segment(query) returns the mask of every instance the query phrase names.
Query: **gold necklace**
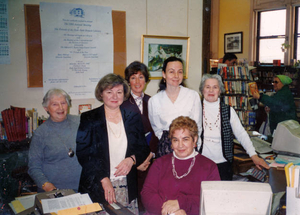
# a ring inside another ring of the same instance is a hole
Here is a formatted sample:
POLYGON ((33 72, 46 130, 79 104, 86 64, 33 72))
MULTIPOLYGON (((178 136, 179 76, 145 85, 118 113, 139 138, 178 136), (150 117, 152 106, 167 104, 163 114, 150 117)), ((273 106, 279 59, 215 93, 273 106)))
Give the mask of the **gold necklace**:
POLYGON ((214 125, 217 129, 218 127, 218 122, 220 119, 220 104, 219 106, 219 110, 216 121, 212 124, 213 123, 209 123, 207 122, 208 120, 205 115, 205 111, 204 104, 203 102, 203 113, 205 128, 208 127, 211 131, 212 129, 212 128, 214 125))

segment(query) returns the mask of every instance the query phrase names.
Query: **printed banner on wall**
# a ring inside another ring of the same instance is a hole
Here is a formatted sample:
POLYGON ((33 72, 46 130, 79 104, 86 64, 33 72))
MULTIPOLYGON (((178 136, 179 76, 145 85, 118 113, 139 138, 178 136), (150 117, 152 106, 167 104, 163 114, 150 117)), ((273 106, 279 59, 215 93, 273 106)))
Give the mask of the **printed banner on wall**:
POLYGON ((90 5, 84 5, 60 3, 50 3, 42 2, 40 5, 40 11, 42 35, 43 61, 43 77, 44 95, 50 88, 60 88, 65 90, 70 95, 72 99, 82 99, 95 98, 94 93, 95 88, 99 80, 105 75, 113 72, 113 41, 112 18, 112 11, 110 7, 106 7, 90 5))
POLYGON ((10 64, 10 50, 9 37, 8 18, 8 4, 7 0, 0 0, 0 64, 10 64))

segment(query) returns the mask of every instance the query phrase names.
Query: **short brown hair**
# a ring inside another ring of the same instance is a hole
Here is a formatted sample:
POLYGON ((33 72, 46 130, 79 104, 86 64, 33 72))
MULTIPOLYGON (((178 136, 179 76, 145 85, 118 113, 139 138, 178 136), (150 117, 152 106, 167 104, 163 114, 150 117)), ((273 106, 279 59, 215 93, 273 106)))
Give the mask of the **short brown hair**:
POLYGON ((179 130, 181 129, 186 130, 184 129, 188 130, 193 140, 195 136, 198 137, 198 127, 195 121, 192 119, 188 117, 184 116, 179 116, 179 117, 173 120, 169 128, 169 137, 171 140, 173 135, 175 131, 175 130, 179 130))
POLYGON ((133 75, 137 74, 139 71, 145 78, 145 79, 146 84, 149 80, 149 73, 147 68, 146 65, 138 61, 135 61, 130 64, 130 65, 126 67, 125 72, 125 79, 129 84, 130 82, 130 77, 133 75))
POLYGON ((128 83, 125 81, 126 80, 119 75, 118 75, 111 73, 110 73, 101 78, 97 85, 95 89, 95 97, 96 97, 98 101, 103 102, 102 94, 104 90, 108 89, 108 88, 110 89, 118 85, 123 85, 124 95, 124 100, 125 100, 129 97, 130 93, 130 89, 128 83))

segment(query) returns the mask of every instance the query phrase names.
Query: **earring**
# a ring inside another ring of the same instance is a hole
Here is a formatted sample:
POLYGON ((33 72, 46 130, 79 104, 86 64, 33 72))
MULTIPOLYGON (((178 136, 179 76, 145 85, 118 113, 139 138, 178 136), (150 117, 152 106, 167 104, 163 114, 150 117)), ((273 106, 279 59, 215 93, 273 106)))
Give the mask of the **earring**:
POLYGON ((163 80, 164 84, 166 81, 164 77, 163 80))

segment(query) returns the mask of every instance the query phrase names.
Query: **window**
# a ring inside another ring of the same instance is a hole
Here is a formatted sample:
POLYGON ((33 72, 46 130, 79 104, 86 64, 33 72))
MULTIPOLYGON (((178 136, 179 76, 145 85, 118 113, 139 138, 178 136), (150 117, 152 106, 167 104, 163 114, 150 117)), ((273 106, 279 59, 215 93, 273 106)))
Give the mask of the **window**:
POLYGON ((262 11, 258 12, 257 35, 257 46, 256 61, 258 61, 262 64, 272 64, 274 59, 279 60, 283 63, 284 61, 284 50, 281 49, 282 45, 286 40, 286 9, 279 9, 281 10, 262 11))

